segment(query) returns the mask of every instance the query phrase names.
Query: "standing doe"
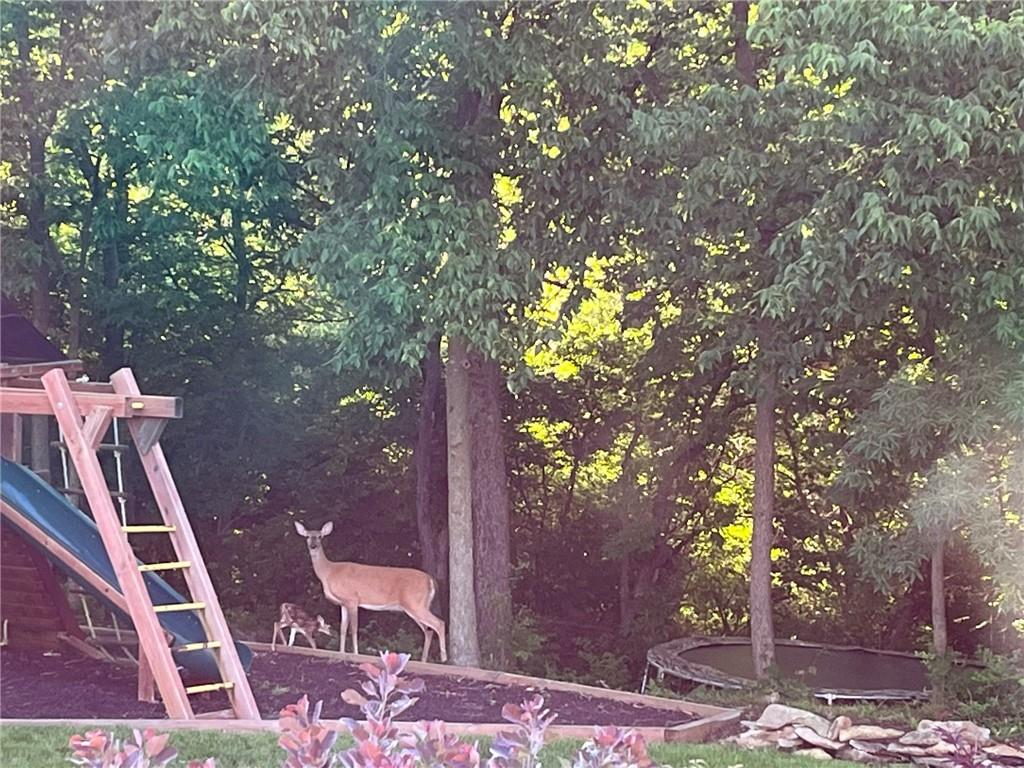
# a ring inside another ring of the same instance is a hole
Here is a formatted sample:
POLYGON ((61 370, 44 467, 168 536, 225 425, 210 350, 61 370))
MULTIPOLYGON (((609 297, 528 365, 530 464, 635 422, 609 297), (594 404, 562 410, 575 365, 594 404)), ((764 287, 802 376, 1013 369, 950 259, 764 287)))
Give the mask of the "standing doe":
POLYGON ((340 652, 345 652, 347 630, 350 625, 354 652, 358 654, 358 608, 381 611, 401 611, 414 620, 424 633, 423 661, 427 661, 432 639, 431 631, 438 636, 442 663, 447 661, 445 623, 430 611, 430 606, 436 591, 436 584, 433 578, 423 571, 410 568, 373 566, 347 562, 330 561, 324 552, 321 540, 332 532, 334 523, 328 522, 318 531, 310 532, 296 520, 295 529, 306 541, 314 570, 322 585, 325 597, 341 607, 340 652))

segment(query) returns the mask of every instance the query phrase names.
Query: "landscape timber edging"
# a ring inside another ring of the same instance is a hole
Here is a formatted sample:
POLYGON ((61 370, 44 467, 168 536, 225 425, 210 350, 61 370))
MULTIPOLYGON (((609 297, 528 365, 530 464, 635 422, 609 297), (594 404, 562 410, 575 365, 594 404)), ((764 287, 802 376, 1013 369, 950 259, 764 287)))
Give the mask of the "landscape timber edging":
POLYGON ((664 741, 670 743, 700 743, 714 740, 740 722, 742 715, 742 711, 738 709, 724 709, 720 713, 707 716, 691 722, 676 726, 664 728, 664 741))
MULTIPOLYGON (((618 725, 642 735, 648 743, 679 742, 696 743, 704 741, 739 722, 742 714, 740 710, 547 679, 466 667, 410 661, 407 668, 409 672, 428 675, 445 675, 501 684, 538 687, 619 701, 698 716, 696 720, 672 726, 642 726, 618 725)), ((179 730, 241 732, 278 732, 277 719, 256 720, 216 719, 173 720, 169 719, 0 718, 0 728, 8 726, 55 726, 71 728, 151 728, 168 731, 179 730)), ((293 654, 353 663, 379 663, 379 657, 308 648, 280 647, 272 651, 269 644, 252 641, 241 641, 257 652, 293 654)), ((462 723, 446 721, 447 730, 454 735, 492 737, 511 726, 507 723, 462 723)), ((584 741, 592 737, 597 726, 584 724, 556 724, 551 725, 547 731, 551 740, 564 739, 584 741)), ((402 732, 410 732, 420 721, 398 721, 394 724, 402 732)), ((325 727, 336 730, 342 728, 339 721, 327 720, 322 723, 325 727)))
MULTIPOLYGON (((739 715, 739 710, 731 709, 684 700, 670 699, 637 693, 484 669, 410 660, 406 668, 411 673, 463 677, 484 682, 532 687, 537 687, 602 698, 698 716, 698 720, 673 727, 682 728, 727 713, 739 715)), ((243 640, 253 651, 272 653, 286 653, 331 659, 348 663, 379 663, 379 657, 318 649, 294 647, 279 647, 273 651, 268 643, 243 640)))

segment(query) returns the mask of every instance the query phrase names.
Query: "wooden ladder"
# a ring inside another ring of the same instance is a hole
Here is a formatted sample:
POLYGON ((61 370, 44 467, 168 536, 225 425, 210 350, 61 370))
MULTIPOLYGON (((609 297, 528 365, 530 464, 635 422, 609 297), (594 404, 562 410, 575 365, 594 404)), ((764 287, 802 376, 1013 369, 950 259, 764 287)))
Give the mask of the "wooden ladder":
POLYGON ((126 397, 127 410, 133 415, 126 420, 164 523, 157 525, 122 525, 110 496, 97 451, 113 416, 114 408, 96 404, 84 415, 63 371, 55 369, 42 376, 42 383, 63 433, 94 519, 120 585, 139 639, 139 697, 155 683, 170 719, 196 719, 188 695, 220 690, 226 691, 231 708, 215 714, 242 719, 260 719, 259 711, 187 516, 159 442, 166 419, 147 417, 138 385, 131 370, 125 367, 110 377, 114 393, 126 397), (177 653, 212 651, 217 661, 221 680, 209 684, 184 686, 159 620, 161 614, 191 610, 200 618, 207 640, 175 647, 177 653), (189 602, 153 605, 142 574, 159 571, 181 571, 191 595, 189 602), (173 544, 175 561, 140 565, 129 540, 130 534, 166 533, 173 544))

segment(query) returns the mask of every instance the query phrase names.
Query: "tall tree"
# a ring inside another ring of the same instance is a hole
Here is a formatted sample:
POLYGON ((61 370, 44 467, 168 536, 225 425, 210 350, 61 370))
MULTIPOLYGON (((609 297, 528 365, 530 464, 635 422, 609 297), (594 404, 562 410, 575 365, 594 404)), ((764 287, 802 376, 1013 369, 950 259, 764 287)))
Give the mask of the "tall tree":
MULTIPOLYGON (((57 219, 52 192, 47 145, 57 125, 60 110, 87 96, 98 84, 102 70, 90 57, 99 39, 97 17, 103 14, 84 7, 63 9, 52 4, 32 2, 4 2, 2 28, 4 74, 7 85, 4 154, 13 167, 4 180, 3 207, 13 226, 5 281, 7 290, 29 287, 32 320, 44 334, 51 335, 57 326, 54 303, 55 278, 63 265, 51 230, 57 219)), ((48 418, 32 417, 30 465, 37 472, 50 476, 50 426, 48 418)))

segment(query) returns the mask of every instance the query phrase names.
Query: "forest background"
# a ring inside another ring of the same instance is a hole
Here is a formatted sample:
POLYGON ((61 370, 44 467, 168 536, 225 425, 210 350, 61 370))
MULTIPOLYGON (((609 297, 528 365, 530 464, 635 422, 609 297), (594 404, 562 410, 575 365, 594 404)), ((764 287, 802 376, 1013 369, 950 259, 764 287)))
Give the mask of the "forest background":
MULTIPOLYGON (((328 611, 291 520, 336 523, 327 550, 334 559, 422 567, 451 586, 454 657, 547 675, 635 687, 648 646, 686 634, 752 635, 759 671, 770 674, 775 636, 945 654, 1020 651, 1024 609, 1024 354, 1024 7, 1019 3, 701 3, 311 3, 235 0, 225 3, 5 2, 1 5, 3 291, 96 379, 131 364, 147 391, 185 396, 186 416, 164 439, 228 615, 251 634, 266 635, 283 599, 328 611)), ((368 643, 413 649, 419 637, 407 621, 373 614, 368 643)), ((47 425, 32 426, 33 467, 59 473, 47 425)))

